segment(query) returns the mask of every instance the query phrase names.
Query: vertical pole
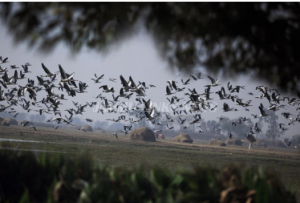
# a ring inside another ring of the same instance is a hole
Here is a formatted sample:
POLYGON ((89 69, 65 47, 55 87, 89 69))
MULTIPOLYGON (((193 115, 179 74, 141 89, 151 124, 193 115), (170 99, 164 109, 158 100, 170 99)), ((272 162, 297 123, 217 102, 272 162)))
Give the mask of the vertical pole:
POLYGON ((252 142, 250 142, 249 146, 249 150, 252 149, 252 142))

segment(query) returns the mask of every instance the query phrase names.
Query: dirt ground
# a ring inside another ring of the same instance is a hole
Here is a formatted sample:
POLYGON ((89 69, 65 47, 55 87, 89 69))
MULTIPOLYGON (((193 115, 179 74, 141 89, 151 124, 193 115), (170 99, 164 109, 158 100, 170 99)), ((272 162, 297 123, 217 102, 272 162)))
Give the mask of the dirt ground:
POLYGON ((258 147, 254 147, 250 150, 248 150, 248 142, 242 146, 235 146, 231 145, 223 146, 208 145, 210 143, 199 140, 194 140, 193 144, 173 142, 172 138, 160 139, 155 139, 158 141, 154 143, 138 141, 131 141, 128 134, 126 135, 119 133, 118 136, 118 140, 112 133, 106 132, 97 131, 91 132, 85 132, 81 130, 60 128, 57 129, 45 127, 38 127, 36 131, 32 130, 27 127, 15 126, 1 126, 0 131, 0 138, 17 139, 26 140, 30 140, 46 142, 50 142, 77 143, 95 143, 104 141, 111 142, 120 142, 133 145, 141 145, 173 148, 195 150, 200 151, 224 153, 235 154, 249 156, 260 156, 264 157, 288 159, 296 160, 300 160, 300 155, 299 150, 292 148, 279 148, 274 147, 270 148, 258 147))

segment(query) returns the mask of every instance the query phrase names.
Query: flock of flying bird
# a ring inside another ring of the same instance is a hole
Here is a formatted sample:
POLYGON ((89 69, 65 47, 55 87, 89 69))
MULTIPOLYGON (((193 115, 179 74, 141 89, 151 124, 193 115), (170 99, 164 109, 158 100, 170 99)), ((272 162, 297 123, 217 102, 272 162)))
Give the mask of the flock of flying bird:
MULTIPOLYGON (((163 116, 167 120, 166 129, 174 129, 174 123, 178 123, 184 129, 188 129, 190 125, 200 124, 201 120, 201 113, 206 110, 215 110, 217 106, 211 97, 213 93, 217 94, 220 100, 224 100, 222 108, 224 113, 232 111, 238 111, 238 109, 229 105, 227 101, 235 102, 236 105, 241 107, 248 112, 251 105, 251 100, 247 101, 243 101, 238 95, 240 91, 244 91, 245 86, 232 86, 229 81, 226 88, 222 86, 220 90, 213 92, 212 89, 220 86, 219 81, 208 75, 211 84, 204 85, 204 93, 198 93, 195 88, 190 89, 183 86, 190 84, 191 80, 195 81, 205 79, 200 72, 185 80, 178 81, 172 80, 167 81, 166 90, 166 98, 171 106, 172 113, 160 112, 155 108, 151 99, 145 100, 146 92, 147 89, 157 87, 151 83, 148 87, 145 82, 135 83, 131 75, 127 81, 122 75, 119 76, 122 87, 121 87, 117 96, 115 96, 115 89, 110 85, 103 85, 98 88, 103 91, 94 98, 102 100, 101 106, 96 113, 118 113, 118 108, 122 109, 123 114, 116 119, 105 119, 114 122, 129 122, 130 124, 124 126, 123 133, 126 134, 132 129, 132 124, 145 120, 157 126, 164 125, 159 121, 163 116), (136 106, 129 108, 121 98, 129 100, 135 95, 136 106), (184 94, 185 98, 179 98, 175 93, 187 90, 184 94), (183 115, 192 115, 193 119, 188 121, 183 115), (112 94, 112 101, 106 97, 109 93, 112 94), (172 114, 177 116, 180 119, 176 121, 172 114)), ((18 114, 15 107, 20 106, 25 112, 35 111, 41 114, 53 114, 55 117, 46 121, 49 122, 64 123, 68 125, 72 125, 72 119, 73 115, 83 115, 85 108, 95 106, 98 101, 88 102, 81 104, 73 101, 74 107, 62 110, 59 108, 63 100, 67 100, 64 93, 57 94, 54 90, 65 92, 69 98, 87 92, 88 84, 75 79, 75 73, 69 74, 65 72, 61 65, 58 65, 59 70, 55 72, 51 71, 42 63, 41 66, 45 73, 44 75, 36 76, 37 82, 33 79, 27 77, 27 84, 23 86, 17 83, 20 80, 25 80, 30 72, 28 68, 32 65, 28 63, 21 65, 22 69, 14 65, 10 65, 10 68, 2 68, 8 61, 8 57, 4 58, 0 57, 0 112, 5 112, 16 118, 18 114), (41 90, 47 95, 40 100, 36 97, 41 90), (9 70, 14 70, 14 74, 9 77, 9 70), (57 75, 60 75, 60 79, 57 79, 57 75), (66 112, 64 116, 61 115, 66 112)), ((277 111, 290 105, 292 106, 300 104, 300 92, 297 93, 298 98, 281 97, 278 91, 264 86, 259 86, 255 88, 261 94, 257 96, 250 92, 248 94, 259 99, 267 99, 270 105, 266 109, 261 102, 258 107, 260 114, 251 114, 254 119, 268 116, 268 111, 277 111), (281 104, 286 101, 287 99, 287 103, 281 104)), ((294 116, 291 112, 283 112, 282 116, 287 119, 288 125, 294 124, 300 121, 300 114, 294 116)), ((248 139, 256 133, 262 132, 256 123, 245 135, 248 139)), ((96 84, 101 83, 105 74, 98 76, 94 74, 95 77, 90 79, 96 84)), ((250 119, 251 118, 242 117, 236 121, 232 121, 232 125, 236 126, 250 119)), ((288 129, 284 123, 280 123, 279 126, 282 131, 286 131, 288 129)), ((109 78, 109 82, 117 83, 118 80, 114 78, 109 78)), ((23 127, 27 126, 30 122, 26 121, 21 124, 23 127)), ((198 130, 199 133, 203 132, 201 124, 198 130)), ((232 133, 228 131, 228 137, 232 139, 232 133)), ((86 118, 86 122, 93 122, 92 119, 86 118)), ((35 125, 30 125, 29 127, 36 130, 35 125)), ((155 134, 163 130, 154 130, 155 134)), ((118 139, 118 134, 114 132, 114 134, 118 139)), ((52 126, 56 129, 60 126, 52 126)), ((221 121, 223 117, 218 118, 221 121)))

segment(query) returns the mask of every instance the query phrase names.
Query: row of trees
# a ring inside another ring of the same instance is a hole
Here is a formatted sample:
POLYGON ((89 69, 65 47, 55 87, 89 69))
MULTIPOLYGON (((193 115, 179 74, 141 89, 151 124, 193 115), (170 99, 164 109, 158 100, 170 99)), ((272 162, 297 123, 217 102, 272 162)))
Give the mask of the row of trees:
POLYGON ((245 133, 249 133, 251 128, 253 129, 257 122, 257 126, 263 131, 256 133, 256 137, 266 138, 270 139, 274 139, 278 138, 285 133, 279 128, 278 117, 273 111, 270 111, 268 116, 264 118, 260 118, 256 121, 250 120, 245 121, 241 124, 237 123, 240 118, 231 119, 225 116, 222 120, 217 121, 215 120, 206 120, 202 119, 200 123, 198 123, 191 125, 187 122, 194 119, 192 115, 181 115, 171 116, 174 122, 170 122, 165 115, 161 116, 156 123, 161 123, 161 125, 155 125, 145 121, 134 124, 134 128, 139 127, 146 126, 152 128, 164 130, 168 129, 166 125, 169 124, 169 126, 174 126, 174 130, 189 132, 198 132, 201 126, 204 133, 216 133, 226 135, 230 132, 234 134, 235 136, 240 137, 244 137, 245 133), (179 117, 187 120, 184 125, 179 125, 179 117), (189 126, 187 130, 183 128, 185 125, 189 126), (236 125, 231 124, 235 121, 236 125))
MULTIPOLYGON (((30 114, 22 113, 18 113, 18 114, 15 119, 19 121, 24 120, 29 120, 33 122, 45 122, 46 120, 46 116, 42 114, 43 115, 37 114, 30 114)), ((11 114, 5 112, 1 112, 0 115, 0 117, 7 118, 13 118, 13 115, 17 113, 13 113, 11 114)))
MULTIPOLYGON (((174 126, 174 130, 184 131, 189 132, 195 132, 199 131, 201 125, 203 132, 210 133, 215 133, 227 135, 230 131, 233 134, 238 137, 244 137, 244 134, 249 132, 251 128, 253 128, 255 124, 251 119, 246 121, 241 124, 237 123, 238 118, 236 119, 232 119, 225 117, 221 120, 218 121, 214 120, 209 120, 205 121, 204 119, 199 123, 192 125, 188 129, 184 129, 183 126, 178 123, 179 117, 183 119, 187 119, 186 123, 189 120, 193 120, 193 117, 191 115, 181 116, 177 115, 173 117, 174 122, 170 123, 170 121, 163 114, 156 123, 161 123, 161 125, 152 124, 144 119, 139 122, 133 123, 133 129, 145 126, 154 129, 159 129, 164 130, 168 129, 166 125, 174 126), (231 123, 236 122, 236 126, 231 123)), ((285 133, 279 128, 278 117, 273 111, 268 112, 269 116, 265 117, 264 119, 260 118, 257 122, 258 127, 263 131, 255 135, 258 137, 264 137, 270 139, 275 139, 279 137, 285 133), (265 134, 263 130, 265 124, 267 124, 267 128, 265 134)), ((115 131, 122 130, 124 125, 123 123, 111 123, 107 121, 100 121, 98 120, 91 124, 94 128, 98 128, 107 130, 111 130, 115 131)), ((19 113, 16 118, 18 120, 29 120, 33 122, 46 122, 46 115, 19 113)), ((81 126, 87 124, 87 122, 77 117, 73 117, 72 121, 73 124, 81 126)), ((0 115, 2 117, 9 118, 13 117, 8 113, 2 112, 0 115)), ((188 126, 190 124, 185 124, 188 126)))

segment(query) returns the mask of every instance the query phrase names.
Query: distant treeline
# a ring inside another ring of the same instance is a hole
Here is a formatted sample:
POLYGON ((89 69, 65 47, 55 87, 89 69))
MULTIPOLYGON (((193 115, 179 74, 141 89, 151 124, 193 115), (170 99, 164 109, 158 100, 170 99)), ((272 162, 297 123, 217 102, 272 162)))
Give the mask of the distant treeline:
MULTIPOLYGON (((222 120, 207 120, 203 119, 197 124, 193 125, 185 124, 189 127, 185 130, 183 126, 178 124, 179 117, 189 120, 192 119, 192 115, 174 115, 174 121, 169 125, 174 126, 174 131, 179 131, 187 133, 198 133, 200 125, 203 131, 203 132, 207 134, 216 136, 223 135, 227 136, 227 133, 231 132, 234 137, 244 138, 246 132, 256 124, 249 118, 245 121, 239 123, 240 118, 235 118, 231 119, 227 117, 223 117, 222 120), (236 125, 231 124, 234 122, 236 125)), ((72 119, 72 124, 78 126, 89 125, 95 129, 102 129, 102 130, 119 132, 124 129, 123 126, 126 125, 133 125, 132 129, 143 127, 148 127, 154 130, 168 130, 166 125, 169 121, 163 116, 157 120, 162 125, 152 124, 145 121, 145 119, 140 122, 130 123, 128 120, 123 122, 115 122, 104 120, 93 120, 93 122, 88 122, 75 116, 72 119)), ((265 123, 268 128, 267 128, 266 132, 262 131, 260 133, 256 133, 258 137, 272 139, 277 139, 284 135, 284 132, 280 131, 278 121, 278 116, 276 116, 274 112, 270 112, 270 117, 263 119, 259 119, 258 124, 259 128, 263 129, 265 123)), ((35 124, 40 123, 39 126, 41 126, 41 123, 46 123, 51 125, 57 125, 54 123, 47 123, 48 118, 43 114, 41 115, 37 113, 35 114, 19 113, 16 118, 16 120, 20 121, 26 120, 34 122, 35 124)), ((1 112, 0 117, 7 118, 12 118, 12 114, 1 112)), ((64 124, 60 124, 61 126, 65 126, 64 124)), ((58 114, 57 117, 61 117, 58 114)), ((46 128, 49 125, 45 125, 46 128)))
POLYGON ((259 168, 250 168, 231 165, 221 169, 213 167, 197 167, 192 171, 170 171, 158 167, 148 166, 143 166, 131 168, 113 168, 106 166, 95 165, 91 159, 89 154, 83 154, 76 158, 72 158, 57 154, 41 154, 37 157, 34 153, 28 152, 6 151, 0 150, 0 202, 27 202, 39 203, 48 202, 69 202, 90 203, 99 202, 106 203, 143 202, 148 203, 153 202, 162 203, 185 202, 228 203, 232 202, 239 203, 245 202, 266 203, 295 203, 296 201, 294 193, 285 189, 285 188, 276 176, 259 168))

